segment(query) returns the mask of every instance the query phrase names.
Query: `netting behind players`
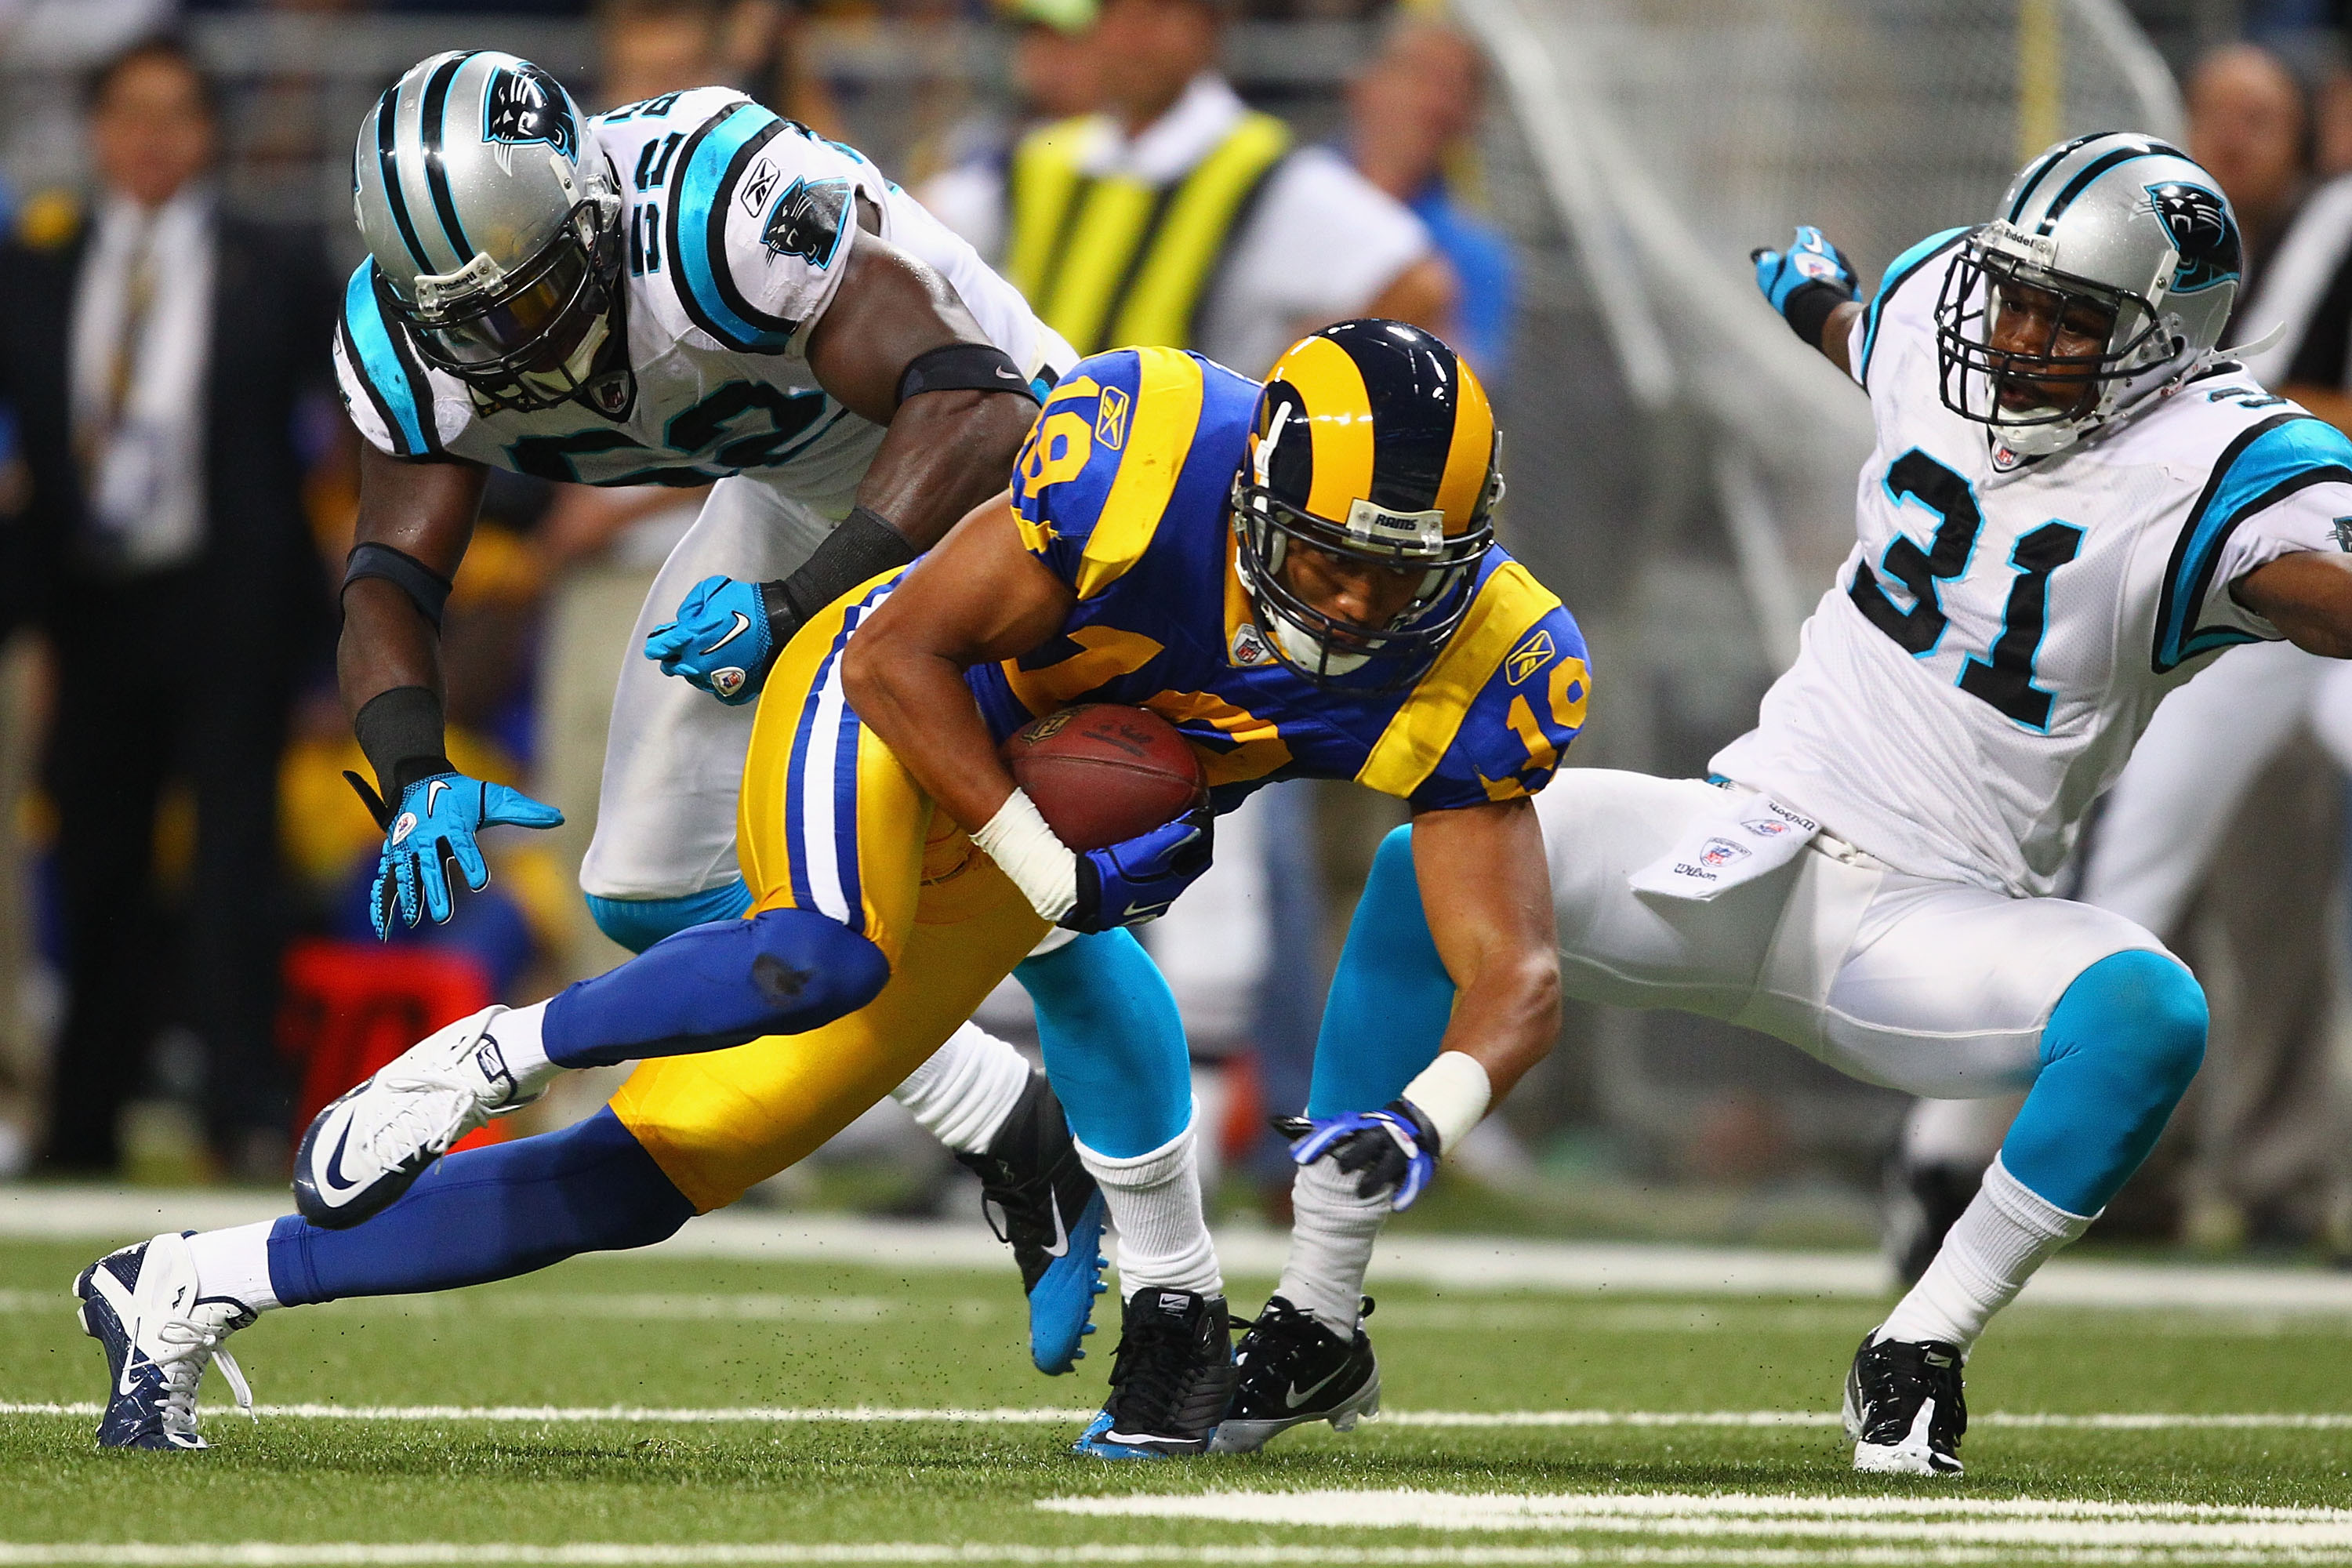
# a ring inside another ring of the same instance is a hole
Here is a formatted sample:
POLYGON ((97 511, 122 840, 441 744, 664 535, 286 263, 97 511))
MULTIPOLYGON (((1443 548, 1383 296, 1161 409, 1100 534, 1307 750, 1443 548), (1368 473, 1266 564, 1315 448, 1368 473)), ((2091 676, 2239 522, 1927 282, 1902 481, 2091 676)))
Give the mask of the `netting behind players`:
POLYGON ((1756 297, 1747 258, 1754 246, 1782 243, 1796 220, 1818 223, 1847 249, 1870 280, 1913 240, 1940 228, 1982 221, 2021 160, 2060 136, 2101 128, 2178 134, 2180 106, 2167 68, 2116 0, 1461 0, 1460 10, 1495 52, 1540 175, 1572 241, 1636 404, 1671 427, 1702 483, 1683 486, 1682 500, 1718 510, 1772 656, 1784 659, 1812 592, 1850 543, 1852 477, 1868 446, 1867 410, 1830 368, 1790 334, 1756 297))

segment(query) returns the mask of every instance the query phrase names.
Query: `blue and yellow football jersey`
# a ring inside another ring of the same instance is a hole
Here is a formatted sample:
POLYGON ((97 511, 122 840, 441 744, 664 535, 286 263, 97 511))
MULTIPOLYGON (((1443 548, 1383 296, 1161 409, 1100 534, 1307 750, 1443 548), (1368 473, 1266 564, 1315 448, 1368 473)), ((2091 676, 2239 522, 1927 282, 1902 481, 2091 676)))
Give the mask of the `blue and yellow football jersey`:
POLYGON ((1424 809, 1454 808, 1534 794, 1547 783, 1584 720, 1591 688, 1586 648, 1576 623, 1556 597, 1498 546, 1486 555, 1466 617, 1431 668, 1412 686, 1389 691, 1317 686, 1281 663, 1253 623, 1236 563, 1228 498, 1244 457, 1260 384, 1192 354, 1156 348, 1118 351, 1079 362, 1047 401, 1017 464, 1012 492, 1024 544, 1078 596, 1062 636, 1019 660, 975 668, 967 677, 999 742, 1034 717, 1089 700, 1147 707, 1175 724, 1205 759, 1215 809, 1229 810, 1262 784, 1292 777, 1350 779, 1424 809))

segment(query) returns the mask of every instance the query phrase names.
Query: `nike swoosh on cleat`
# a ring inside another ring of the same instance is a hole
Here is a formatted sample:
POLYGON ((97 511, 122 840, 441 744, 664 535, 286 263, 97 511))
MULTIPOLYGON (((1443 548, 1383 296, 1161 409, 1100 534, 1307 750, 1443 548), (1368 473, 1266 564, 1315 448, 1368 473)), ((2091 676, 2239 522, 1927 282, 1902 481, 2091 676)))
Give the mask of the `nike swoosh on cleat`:
POLYGON ((346 1180, 341 1171, 341 1160, 347 1145, 351 1129, 351 1122, 347 1120, 324 1173, 324 1179, 331 1191, 339 1194, 358 1190, 362 1184, 346 1180))
POLYGON ((1348 1370, 1345 1362, 1331 1373, 1303 1390, 1293 1384, 1286 1391, 1284 1398, 1286 1408, 1295 1410, 1348 1370))
POLYGON ((1058 1194, 1049 1194, 1049 1205, 1053 1216, 1055 1237, 1055 1245, 1045 1249, 1047 1255, 1057 1258, 1066 1255, 1068 1248, 1068 1238, 1064 1220, 1058 1204, 1058 1194))
POLYGON ((428 816, 434 811, 440 793, 445 792, 451 786, 445 781, 436 779, 429 783, 425 805, 428 816))
POLYGON ((734 626, 722 637, 700 651, 703 656, 714 653, 750 629, 751 623, 747 616, 739 611, 733 613, 734 626))

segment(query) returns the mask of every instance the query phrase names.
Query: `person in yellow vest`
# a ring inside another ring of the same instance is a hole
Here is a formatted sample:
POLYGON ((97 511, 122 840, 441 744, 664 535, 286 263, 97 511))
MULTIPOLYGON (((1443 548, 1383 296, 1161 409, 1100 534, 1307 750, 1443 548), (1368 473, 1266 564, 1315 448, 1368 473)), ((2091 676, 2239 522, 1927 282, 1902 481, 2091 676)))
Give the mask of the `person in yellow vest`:
POLYGON ((1454 282, 1421 220, 1327 148, 1301 144, 1280 119, 1248 109, 1216 68, 1227 9, 1216 0, 1108 0, 1093 32, 1106 110, 1046 124, 1022 139, 1007 166, 969 165, 924 191, 934 213, 986 255, 1082 354, 1137 343, 1192 349, 1248 374, 1258 374, 1298 335, 1339 320, 1370 314, 1442 327, 1450 310, 1454 282))

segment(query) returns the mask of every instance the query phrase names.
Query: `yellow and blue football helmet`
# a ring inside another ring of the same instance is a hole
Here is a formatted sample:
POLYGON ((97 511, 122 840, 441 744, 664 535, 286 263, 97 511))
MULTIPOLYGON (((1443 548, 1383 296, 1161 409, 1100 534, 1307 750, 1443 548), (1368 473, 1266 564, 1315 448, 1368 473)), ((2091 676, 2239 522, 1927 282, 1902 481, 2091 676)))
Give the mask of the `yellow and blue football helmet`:
POLYGON ((1479 566, 1494 539, 1491 512, 1502 491, 1493 410, 1476 376, 1440 338, 1404 322, 1368 319, 1341 322, 1298 341, 1275 363, 1260 396, 1245 463, 1233 491, 1238 569, 1255 619, 1282 662, 1309 679, 1362 689, 1391 689, 1420 678, 1460 624, 1474 596, 1479 566), (1391 570, 1420 568, 1423 578, 1408 607, 1381 626, 1357 626, 1336 620, 1307 602, 1284 580, 1283 563, 1294 544, 1391 570))

